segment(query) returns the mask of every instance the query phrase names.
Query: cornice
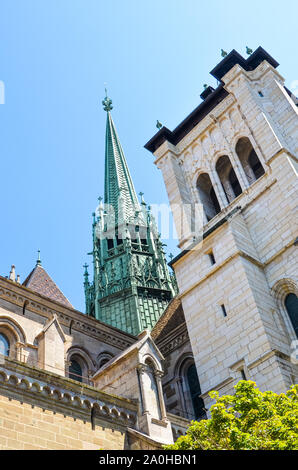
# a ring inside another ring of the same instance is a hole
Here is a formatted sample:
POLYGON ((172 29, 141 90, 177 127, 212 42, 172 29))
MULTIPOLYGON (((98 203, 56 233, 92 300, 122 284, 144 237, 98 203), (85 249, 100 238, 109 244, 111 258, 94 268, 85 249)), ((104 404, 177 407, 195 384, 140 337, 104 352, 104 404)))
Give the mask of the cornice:
POLYGON ((91 409, 95 410, 95 416, 116 424, 120 426, 131 426, 136 422, 137 412, 137 404, 135 401, 119 397, 102 392, 88 385, 76 382, 68 378, 63 377, 21 363, 17 361, 6 358, 4 364, 0 364, 0 383, 1 393, 5 392, 11 397, 32 403, 36 400, 41 408, 53 409, 62 413, 67 414, 75 412, 86 419, 86 415, 90 418, 91 409))
POLYGON ((163 339, 161 343, 157 344, 161 352, 165 357, 186 343, 190 341, 189 338, 186 323, 182 323, 184 324, 179 325, 176 329, 169 333, 166 338, 163 339))
POLYGON ((51 300, 27 288, 0 276, 0 298, 12 304, 16 305, 22 309, 26 301, 26 310, 28 310, 42 316, 48 320, 52 319, 55 314, 58 317, 60 324, 68 328, 71 326, 72 330, 76 330, 80 332, 95 338, 122 350, 127 348, 137 341, 136 337, 105 324, 74 309, 69 308, 57 302, 51 300))

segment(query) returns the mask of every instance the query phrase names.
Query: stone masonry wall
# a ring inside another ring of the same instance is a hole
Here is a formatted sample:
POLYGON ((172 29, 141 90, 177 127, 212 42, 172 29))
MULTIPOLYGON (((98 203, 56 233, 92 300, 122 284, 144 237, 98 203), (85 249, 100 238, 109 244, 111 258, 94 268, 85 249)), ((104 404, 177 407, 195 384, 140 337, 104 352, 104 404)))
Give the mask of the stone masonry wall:
POLYGON ((20 401, 0 395, 0 450, 41 450, 45 449, 52 450, 96 450, 103 449, 108 450, 113 449, 120 450, 124 448, 125 433, 115 429, 106 428, 101 425, 96 425, 93 431, 90 421, 84 421, 71 416, 67 416, 59 412, 55 413, 54 411, 41 408, 37 404, 21 403, 20 401))
MULTIPOLYGON (((297 187, 297 158, 298 110, 283 88, 284 79, 265 60, 254 71, 246 72, 237 64, 222 79, 229 95, 203 119, 175 146, 165 141, 155 152, 156 165, 161 169, 171 205, 186 202, 182 195, 187 187, 193 203, 200 203, 199 194, 196 186, 200 173, 208 173, 222 210, 210 221, 205 220, 203 230, 206 237, 196 247, 174 262, 175 269, 184 312, 201 386, 203 398, 207 400, 208 391, 216 389, 223 393, 232 393, 235 382, 241 379, 244 371, 247 378, 256 381, 260 388, 281 392, 297 381, 297 368, 290 359, 293 336, 282 301, 282 285, 286 292, 297 292, 297 257, 294 245, 296 237, 295 214, 297 187), (244 137, 249 140, 265 172, 256 182, 248 181, 236 151, 237 142, 244 137), (216 162, 223 154, 229 157, 242 190, 241 194, 229 203, 216 170, 216 162), (208 254, 212 250, 216 264, 211 263, 208 254), (221 305, 226 307, 227 317, 223 311, 221 305), (180 170, 173 171, 173 166, 180 170)), ((188 249, 193 240, 180 238, 180 249, 188 249)), ((175 219, 175 224, 179 229, 180 221, 175 219)))

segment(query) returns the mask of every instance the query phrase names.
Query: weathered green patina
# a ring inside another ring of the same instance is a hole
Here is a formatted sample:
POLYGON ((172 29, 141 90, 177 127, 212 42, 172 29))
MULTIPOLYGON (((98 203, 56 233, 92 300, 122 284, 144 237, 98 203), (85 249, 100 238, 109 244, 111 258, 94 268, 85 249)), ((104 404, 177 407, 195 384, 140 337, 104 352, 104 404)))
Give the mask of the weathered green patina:
POLYGON ((86 313, 104 322, 134 335, 146 329, 152 329, 159 318, 176 292, 176 282, 174 276, 169 272, 162 243, 153 217, 149 206, 145 202, 141 193, 141 202, 138 200, 123 151, 115 127, 111 114, 112 106, 112 100, 106 96, 102 103, 107 114, 105 152, 105 172, 104 205, 100 197, 97 212, 93 214, 93 249, 92 253, 94 269, 93 282, 89 282, 88 266, 84 265, 84 284, 86 303, 86 313))

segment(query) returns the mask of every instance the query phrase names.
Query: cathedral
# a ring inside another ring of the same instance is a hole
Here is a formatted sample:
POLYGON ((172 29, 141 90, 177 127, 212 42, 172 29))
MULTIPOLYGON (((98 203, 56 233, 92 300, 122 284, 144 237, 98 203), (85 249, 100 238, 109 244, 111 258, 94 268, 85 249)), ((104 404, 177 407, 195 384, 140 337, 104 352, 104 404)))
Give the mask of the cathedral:
POLYGON ((245 58, 236 51, 226 54, 210 74, 217 80, 217 89, 205 84, 200 104, 172 131, 162 125, 144 147, 154 155, 156 166, 161 170, 179 239, 179 253, 168 265, 155 219, 141 192, 138 198, 112 116, 112 100, 106 95, 102 105, 106 114, 104 199, 100 198, 92 223, 92 270, 84 266, 85 313, 77 311, 49 275, 39 254, 34 268, 22 284, 13 265, 8 276, 0 276, 0 449, 17 449, 154 450, 171 443, 184 433, 191 421, 209 418, 212 401, 209 396, 210 390, 217 390, 220 394, 233 393, 233 387, 241 379, 255 381, 260 389, 282 393, 298 380, 298 304, 296 207, 298 146, 298 100, 285 86, 277 61, 260 47, 245 58))

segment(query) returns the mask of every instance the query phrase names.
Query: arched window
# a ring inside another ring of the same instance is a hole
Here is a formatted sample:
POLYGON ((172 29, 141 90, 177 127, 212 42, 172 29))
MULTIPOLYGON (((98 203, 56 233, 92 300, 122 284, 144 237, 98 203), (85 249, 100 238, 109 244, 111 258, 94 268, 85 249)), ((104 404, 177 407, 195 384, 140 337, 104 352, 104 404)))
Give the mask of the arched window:
POLYGON ((107 362, 109 362, 110 359, 106 358, 105 358, 103 359, 102 359, 99 365, 100 368, 104 366, 107 362))
POLYGON ((70 378, 77 381, 82 382, 82 369, 80 364, 74 359, 72 359, 69 368, 69 378, 70 378))
POLYGON ((9 356, 10 347, 10 343, 7 337, 2 333, 0 333, 0 354, 5 356, 9 356))
POLYGON ((207 173, 203 173, 198 177, 197 184, 197 188, 199 195, 200 201, 203 206, 206 217, 208 221, 210 220, 217 214, 221 211, 216 194, 213 187, 209 176, 207 173))
POLYGON ((285 301, 285 306, 295 332, 298 339, 298 298, 295 293, 291 293, 286 296, 285 301))
POLYGON ((248 160, 251 168, 254 174, 256 180, 262 176, 264 174, 264 170, 262 166, 254 149, 253 149, 250 154, 248 160))
POLYGON ((106 352, 102 352, 97 356, 97 360, 98 368, 101 368, 108 362, 113 358, 113 354, 109 353, 111 352, 104 351, 106 352))
POLYGON ((95 364, 93 360, 88 351, 79 345, 73 345, 67 352, 67 361, 69 365, 67 372, 68 377, 81 382, 86 383, 90 383, 90 375, 95 372, 94 368, 95 364))
POLYGON ((250 141, 247 137, 242 137, 237 143, 236 148, 236 152, 240 161, 246 176, 249 184, 251 184, 259 178, 265 173, 264 169, 250 141))
POLYGON ((21 345, 26 343, 26 341, 24 333, 20 326, 10 318, 2 317, 0 319, 0 353, 5 355, 23 362, 24 361, 24 357, 21 353, 21 345))
POLYGON ((242 190, 235 172, 233 168, 232 167, 229 173, 229 182, 231 186, 234 193, 235 197, 239 196, 242 192, 242 190))
POLYGON ((201 393, 201 389, 196 367, 192 354, 179 359, 175 368, 175 375, 177 383, 177 389, 179 396, 180 404, 179 409, 177 406, 177 414, 181 415, 190 420, 197 419, 202 419, 206 418, 206 413, 203 399, 200 397, 201 393))
POLYGON ((201 419, 206 417, 206 414, 204 406, 204 400, 200 397, 201 393, 201 390, 199 381, 195 364, 193 362, 188 368, 186 374, 190 393, 192 401, 195 417, 196 419, 201 418, 201 419))
POLYGON ((220 180, 228 202, 232 202, 235 198, 241 194, 242 190, 235 172, 228 156, 223 156, 218 159, 216 166, 216 170, 220 180))

